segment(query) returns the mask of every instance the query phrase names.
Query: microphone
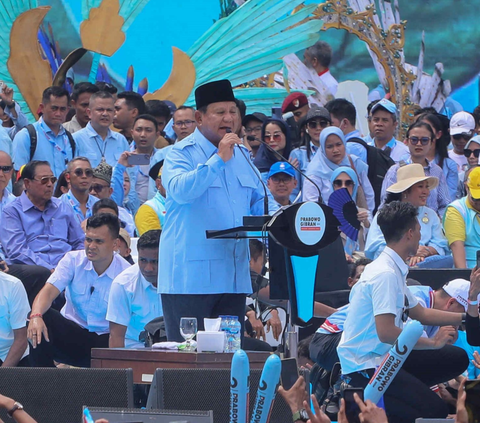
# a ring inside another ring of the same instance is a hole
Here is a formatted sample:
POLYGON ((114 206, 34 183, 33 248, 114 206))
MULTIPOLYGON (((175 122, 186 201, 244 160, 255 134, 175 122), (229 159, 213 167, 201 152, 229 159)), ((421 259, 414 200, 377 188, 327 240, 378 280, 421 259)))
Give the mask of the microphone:
POLYGON ((283 120, 286 120, 292 117, 294 117, 294 116, 293 112, 288 112, 282 115, 282 117, 283 120))
POLYGON ((318 203, 319 202, 323 204, 323 200, 322 198, 321 191, 317 184, 309 177, 296 166, 292 165, 294 164, 289 163, 288 159, 287 159, 278 152, 273 149, 270 145, 264 141, 259 139, 254 140, 258 141, 283 161, 287 162, 306 179, 314 185, 317 190, 319 195, 318 199, 318 203))
MULTIPOLYGON (((263 180, 261 176, 257 173, 257 169, 256 169, 251 161, 246 155, 241 148, 237 146, 239 150, 249 165, 252 169, 257 178, 261 183, 264 191, 264 215, 269 217, 268 198, 268 191, 266 185, 263 180)), ((228 133, 232 133, 232 131, 230 128, 226 128, 226 132, 228 133)))

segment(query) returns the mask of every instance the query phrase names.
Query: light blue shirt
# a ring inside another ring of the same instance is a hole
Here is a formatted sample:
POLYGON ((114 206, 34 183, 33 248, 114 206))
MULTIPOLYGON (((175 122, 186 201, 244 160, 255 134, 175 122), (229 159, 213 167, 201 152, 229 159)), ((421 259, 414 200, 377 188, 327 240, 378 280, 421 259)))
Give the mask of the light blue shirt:
POLYGON ((154 286, 144 278, 137 263, 124 271, 114 279, 110 291, 106 319, 111 322, 127 327, 125 338, 125 348, 144 348, 144 344, 139 341, 139 335, 144 329, 145 325, 154 319, 163 315, 161 297, 154 286))
MULTIPOLYGON (((0 271, 0 359, 4 362, 14 341, 14 331, 25 327, 28 314, 30 310, 27 294, 22 282, 17 278, 0 271)), ((28 354, 28 346, 23 354, 22 358, 28 354)))
POLYGON ((135 226, 134 221, 132 216, 125 208, 118 206, 119 214, 119 218, 124 228, 131 237, 134 237, 135 226))
POLYGON ((5 152, 11 156, 12 156, 12 140, 9 135, 9 133, 7 129, 0 125, 0 151, 1 151, 5 152))
MULTIPOLYGON (((62 172, 66 169, 66 163, 72 159, 72 149, 64 128, 62 125, 57 136, 54 133, 41 118, 33 124, 37 134, 37 144, 33 160, 41 160, 48 161, 55 176, 58 178, 62 172)), ((30 149, 31 141, 26 127, 16 134, 13 143, 13 154, 12 156, 15 170, 19 170, 22 166, 30 161, 30 149)))
MULTIPOLYGON (((390 156, 397 164, 401 160, 407 155, 409 158, 410 154, 408 147, 402 142, 393 138, 381 149, 384 150, 388 147, 392 148, 390 156)), ((347 144, 347 154, 354 155, 361 159, 364 163, 368 164, 367 155, 367 150, 361 145, 357 143, 351 142, 347 144)), ((375 147, 375 140, 368 136, 364 137, 364 141, 369 145, 375 147)), ((350 138, 359 136, 358 134, 352 135, 348 134, 348 135, 344 137, 348 140, 350 138)))
POLYGON ((77 199, 69 189, 69 193, 63 194, 60 198, 65 204, 72 208, 76 218, 78 219, 79 225, 86 219, 92 216, 92 211, 93 205, 99 200, 96 196, 89 195, 86 206, 87 211, 85 216, 81 209, 79 201, 77 199))
POLYGON ((84 234, 70 207, 57 198, 52 198, 47 204, 43 211, 34 206, 24 191, 20 196, 5 207, 2 214, 2 224, 0 228, 0 240, 4 249, 8 265, 14 263, 43 266, 49 269, 55 268, 62 257, 70 250, 84 249, 84 234))
POLYGON ((82 156, 88 158, 93 169, 96 168, 104 157, 106 162, 111 166, 115 167, 121 155, 125 151, 129 151, 129 144, 125 137, 121 134, 108 129, 107 137, 103 141, 102 137, 95 131, 90 122, 86 126, 86 127, 74 133, 73 137, 77 145, 77 151, 76 156, 82 156))
MULTIPOLYGON (((435 248, 439 255, 443 256, 449 253, 448 244, 443 232, 442 225, 438 216, 433 210, 425 206, 418 208, 418 215, 417 219, 421 227, 421 238, 419 244, 425 246, 430 246, 435 248)), ((377 222, 378 212, 373 220, 368 232, 365 248, 365 254, 367 258, 373 259, 377 258, 386 246, 384 236, 377 222)))
MULTIPOLYGON (((297 159, 299 163, 297 167, 304 173, 306 173, 307 167, 311 160, 315 155, 319 148, 310 142, 309 147, 303 146, 294 149, 290 154, 289 160, 293 159, 297 159), (310 158, 308 155, 307 147, 310 149, 310 158)), ((292 192, 290 196, 290 201, 294 202, 303 187, 304 177, 298 172, 296 172, 297 185, 292 192)))
POLYGON ((12 112, 12 109, 5 107, 4 111, 6 115, 8 115, 12 120, 15 126, 8 128, 6 128, 11 139, 13 140, 16 134, 22 129, 29 124, 29 121, 25 114, 22 111, 20 106, 18 102, 15 102, 15 106, 14 108, 17 114, 15 118, 12 112))
MULTIPOLYGON (((0 202, 0 223, 1 221, 1 215, 2 217, 4 207, 8 204, 15 200, 16 198, 14 195, 5 188, 3 192, 3 194, 2 198, 0 202)), ((1 260, 5 260, 5 254, 3 250, 3 248, 0 244, 0 258, 1 260)))
POLYGON ((112 263, 103 274, 98 275, 94 268, 92 262, 86 257, 85 250, 68 252, 60 261, 54 273, 46 281, 54 286, 61 292, 65 291, 66 303, 60 312, 63 316, 91 332, 102 334, 109 332, 109 325, 106 319, 106 315, 109 295, 112 281, 123 271, 131 265, 119 255, 114 253, 112 263))
POLYGON ((241 226, 245 215, 263 214, 263 202, 264 192, 259 180, 259 176, 237 149, 242 148, 248 160, 248 150, 242 146, 235 147, 232 158, 225 163, 217 153, 217 148, 203 136, 197 127, 194 133, 174 145, 164 161, 162 181, 167 193, 165 227, 160 244, 159 259, 159 273, 158 292, 169 294, 196 294, 251 293, 248 239, 206 239, 206 230, 221 230, 241 226))

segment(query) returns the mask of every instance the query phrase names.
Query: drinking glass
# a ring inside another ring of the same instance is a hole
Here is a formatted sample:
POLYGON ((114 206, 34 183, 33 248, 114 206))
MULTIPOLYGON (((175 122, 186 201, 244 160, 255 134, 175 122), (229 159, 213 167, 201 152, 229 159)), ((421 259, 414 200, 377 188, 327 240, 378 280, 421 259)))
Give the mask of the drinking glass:
POLYGON ((195 336, 197 332, 197 319, 193 317, 182 317, 180 321, 180 332, 182 336, 186 341, 186 346, 185 351, 192 351, 193 349, 191 343, 191 341, 195 336))

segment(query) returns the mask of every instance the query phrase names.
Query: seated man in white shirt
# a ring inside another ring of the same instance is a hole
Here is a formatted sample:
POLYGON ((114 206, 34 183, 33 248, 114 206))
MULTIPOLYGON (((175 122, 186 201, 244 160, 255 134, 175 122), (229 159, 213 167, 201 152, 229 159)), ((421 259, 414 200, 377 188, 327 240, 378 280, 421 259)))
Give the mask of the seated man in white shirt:
POLYGON ((2 367, 29 367, 28 357, 27 326, 26 328, 27 318, 30 308, 27 295, 24 286, 20 280, 3 272, 0 272, 0 363, 2 367))
POLYGON ((85 250, 68 252, 60 261, 52 275, 37 296, 33 304, 28 329, 28 336, 33 346, 30 350, 30 362, 33 367, 54 367, 54 360, 63 363, 79 367, 90 367, 91 348, 107 348, 109 327, 106 317, 108 297, 113 279, 131 265, 114 252, 118 249, 118 239, 120 226, 118 218, 111 214, 99 214, 87 219, 85 250), (65 289, 66 304, 60 312, 51 308, 51 304, 57 297, 65 289))
POLYGON ((337 350, 342 368, 342 373, 351 386, 365 388, 376 369, 383 361, 402 331, 403 325, 409 316, 425 325, 450 326, 443 329, 442 336, 431 338, 420 338, 413 349, 429 351, 412 351, 403 367, 397 373, 384 395, 385 407, 390 423, 413 421, 417 418, 447 418, 448 408, 441 398, 430 390, 430 386, 455 377, 462 373, 468 367, 468 357, 464 351, 449 344, 453 343, 456 335, 456 329, 463 320, 463 314, 424 308, 406 286, 408 267, 405 263, 408 257, 413 255, 418 248, 420 237, 420 225, 417 220, 418 210, 409 203, 395 201, 386 205, 379 211, 377 220, 387 242, 387 246, 378 258, 366 267, 359 281, 353 286, 350 296, 350 307, 344 325, 344 330, 337 350))
POLYGON ((139 341, 139 336, 146 324, 158 317, 162 316, 161 296, 157 292, 158 254, 161 230, 149 230, 139 238, 137 245, 138 255, 138 263, 123 272, 113 281, 110 292, 106 318, 110 323, 110 331, 109 348, 143 348, 144 344, 139 341))

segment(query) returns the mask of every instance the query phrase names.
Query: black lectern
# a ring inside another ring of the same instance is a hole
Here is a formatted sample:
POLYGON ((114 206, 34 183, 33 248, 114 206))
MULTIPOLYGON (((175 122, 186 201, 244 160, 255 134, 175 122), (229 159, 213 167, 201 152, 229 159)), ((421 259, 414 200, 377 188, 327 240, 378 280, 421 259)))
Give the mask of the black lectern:
MULTIPOLYGON (((321 288, 323 276, 328 276, 329 290, 347 289, 348 270, 338 229, 339 223, 330 207, 314 202, 304 202, 280 209, 273 217, 244 217, 244 226, 218 231, 207 231, 207 238, 264 238, 268 236, 269 277, 271 298, 288 300, 290 320, 290 324, 305 326, 314 318, 314 306, 315 292, 326 290, 321 288), (329 250, 328 261, 322 260, 323 250, 329 250)), ((289 336, 288 345, 291 354, 296 355, 296 331, 294 339, 289 336)))

